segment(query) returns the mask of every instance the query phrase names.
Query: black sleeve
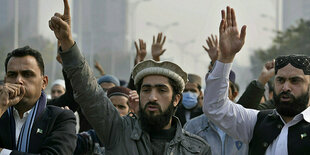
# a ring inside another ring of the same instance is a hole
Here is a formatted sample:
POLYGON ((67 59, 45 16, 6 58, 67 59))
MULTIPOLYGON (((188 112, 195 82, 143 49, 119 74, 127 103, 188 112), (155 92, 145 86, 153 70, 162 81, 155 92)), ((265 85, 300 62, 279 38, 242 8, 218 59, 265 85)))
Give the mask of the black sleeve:
POLYGON ((132 75, 130 75, 130 77, 127 87, 128 88, 132 90, 136 90, 134 83, 134 81, 132 77, 132 75))
POLYGON ((246 108, 257 109, 257 108, 260 103, 262 96, 263 98, 264 92, 264 87, 259 83, 255 80, 248 85, 245 91, 242 95, 237 102, 237 103, 242 105, 242 106, 246 108))

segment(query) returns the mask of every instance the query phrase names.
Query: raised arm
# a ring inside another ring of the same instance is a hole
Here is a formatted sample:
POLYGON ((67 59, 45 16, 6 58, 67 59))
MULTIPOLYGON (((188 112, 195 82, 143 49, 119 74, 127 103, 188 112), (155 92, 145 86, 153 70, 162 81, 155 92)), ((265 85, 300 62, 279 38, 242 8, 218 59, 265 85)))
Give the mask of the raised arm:
POLYGON ((242 47, 244 43, 246 26, 242 27, 241 34, 239 34, 237 27, 234 10, 227 6, 226 15, 224 10, 222 10, 222 20, 220 26, 220 47, 219 56, 211 73, 206 76, 206 88, 204 94, 204 103, 203 110, 209 119, 218 126, 231 136, 244 142, 247 143, 249 142, 252 136, 252 132, 255 124, 258 111, 243 108, 241 105, 236 104, 229 100, 228 96, 229 82, 229 75, 235 54, 239 52, 242 47))
POLYGON ((99 138, 107 144, 106 147, 112 147, 108 145, 114 145, 118 139, 119 135, 120 135, 122 119, 119 114, 117 110, 110 101, 105 94, 102 89, 97 83, 97 81, 92 71, 87 63, 85 59, 81 54, 77 46, 74 42, 72 38, 70 25, 67 21, 70 21, 69 5, 65 2, 65 10, 64 15, 56 14, 51 18, 50 22, 50 28, 54 31, 55 35, 61 44, 61 51, 59 52, 63 62, 63 67, 67 75, 71 82, 74 94, 75 100, 80 106, 87 119, 92 126, 95 130, 99 138), (66 21, 65 19, 69 19, 66 21), (67 17, 69 18, 62 18, 67 17))
POLYGON ((263 97, 265 89, 264 88, 265 84, 273 77, 275 73, 274 68, 274 61, 269 61, 264 65, 262 70, 257 80, 253 80, 247 87, 245 91, 242 95, 238 101, 238 103, 242 105, 246 108, 249 108, 261 110, 259 105, 260 105, 261 98, 263 97))

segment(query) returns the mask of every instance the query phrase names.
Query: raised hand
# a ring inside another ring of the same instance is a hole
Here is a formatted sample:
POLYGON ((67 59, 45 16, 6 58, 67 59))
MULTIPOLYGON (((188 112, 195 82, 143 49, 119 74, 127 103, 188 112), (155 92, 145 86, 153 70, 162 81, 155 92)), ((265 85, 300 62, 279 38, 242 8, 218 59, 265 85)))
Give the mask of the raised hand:
POLYGON ((146 56, 147 53, 146 48, 146 43, 141 39, 139 39, 139 47, 136 41, 135 43, 136 51, 135 65, 140 62, 143 61, 146 56))
POLYGON ((270 79, 271 78, 275 75, 275 61, 273 60, 274 61, 270 61, 265 64, 258 79, 258 80, 261 84, 265 85, 270 79))
POLYGON ((219 56, 218 60, 225 63, 230 63, 233 61, 234 57, 240 50, 244 44, 245 40, 246 32, 246 26, 244 25, 241 29, 241 33, 240 35, 237 26, 236 18, 235 13, 233 8, 227 7, 226 10, 226 17, 225 15, 225 11, 223 10, 221 11, 222 15, 222 18, 219 29, 220 37, 219 41, 220 49, 219 56))
POLYGON ((139 108, 139 96, 137 92, 138 91, 133 90, 129 92, 129 106, 131 110, 132 108, 133 112, 133 113, 138 114, 139 108))
POLYGON ((6 84, 0 86, 0 118, 5 110, 9 107, 17 104, 23 98, 25 93, 25 87, 19 84, 4 83, 6 84))
POLYGON ((60 43, 63 51, 65 51, 70 48, 74 45, 74 42, 72 38, 71 29, 71 23, 70 8, 68 2, 68 0, 63 0, 64 2, 64 14, 56 13, 54 15, 49 22, 49 26, 52 31, 54 31, 54 33, 56 37, 60 43))
POLYGON ((162 33, 158 33, 158 35, 156 41, 155 40, 155 36, 153 36, 152 52, 152 56, 153 60, 158 61, 160 61, 160 57, 166 50, 167 49, 163 49, 163 46, 165 42, 166 38, 166 36, 163 37, 162 33))
POLYGON ((212 34, 210 38, 209 36, 208 39, 206 41, 209 48, 207 48, 207 47, 203 45, 203 47, 208 54, 211 60, 212 65, 218 58, 218 54, 220 49, 219 50, 219 45, 217 36, 215 34, 215 38, 212 34))

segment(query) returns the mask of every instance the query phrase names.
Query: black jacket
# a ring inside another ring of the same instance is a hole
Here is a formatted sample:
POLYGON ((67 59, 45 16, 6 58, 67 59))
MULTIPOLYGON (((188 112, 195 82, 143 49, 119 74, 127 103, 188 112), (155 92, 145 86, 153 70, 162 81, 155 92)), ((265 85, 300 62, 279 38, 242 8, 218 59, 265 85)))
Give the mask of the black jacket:
POLYGON ((23 153, 13 149, 13 143, 11 135, 12 135, 10 128, 10 121, 7 110, 0 119, 0 148, 4 148, 8 149, 13 150, 11 155, 43 154, 42 155, 48 154, 59 155, 68 155, 73 154, 74 150, 76 146, 76 141, 77 137, 75 131, 75 127, 76 123, 74 114, 69 110, 64 110, 58 107, 48 105, 43 112, 35 121, 32 128, 30 141, 29 148, 29 153, 23 153), (37 133, 37 129, 42 129, 43 133, 37 133))

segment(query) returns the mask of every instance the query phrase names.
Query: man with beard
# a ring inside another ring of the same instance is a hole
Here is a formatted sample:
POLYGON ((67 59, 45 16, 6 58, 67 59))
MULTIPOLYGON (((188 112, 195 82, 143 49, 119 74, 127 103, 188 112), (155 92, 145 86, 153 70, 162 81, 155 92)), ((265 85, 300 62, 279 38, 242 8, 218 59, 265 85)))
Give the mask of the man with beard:
POLYGON ((222 20, 220 26, 220 55, 213 69, 206 77, 206 90, 203 110, 207 117, 217 125, 224 131, 234 138, 239 139, 245 143, 249 143, 249 154, 263 154, 272 155, 277 154, 281 155, 290 154, 309 154, 310 150, 310 116, 309 99, 310 67, 310 56, 293 55, 277 57, 275 61, 275 78, 274 97, 276 109, 272 110, 260 111, 244 108, 240 105, 232 103, 227 97, 228 81, 228 76, 235 56, 240 50, 244 44, 246 31, 246 26, 243 26, 240 35, 238 31, 235 14, 234 10, 227 6, 227 11, 222 11, 222 20))
POLYGON ((66 7, 66 14, 62 15, 56 13, 49 22, 50 27, 61 44, 59 53, 63 62, 63 68, 71 82, 74 93, 75 100, 80 106, 87 119, 95 130, 100 140, 104 145, 106 154, 121 155, 139 155, 186 154, 202 154, 200 155, 210 154, 210 148, 204 140, 183 130, 177 118, 173 116, 175 110, 181 99, 181 94, 184 89, 187 79, 187 75, 180 67, 173 63, 169 62, 156 62, 151 60, 140 63, 134 68, 132 75, 140 97, 140 120, 129 116, 120 116, 118 111, 111 102, 98 84, 94 75, 85 59, 81 54, 71 35, 69 7, 66 7))

